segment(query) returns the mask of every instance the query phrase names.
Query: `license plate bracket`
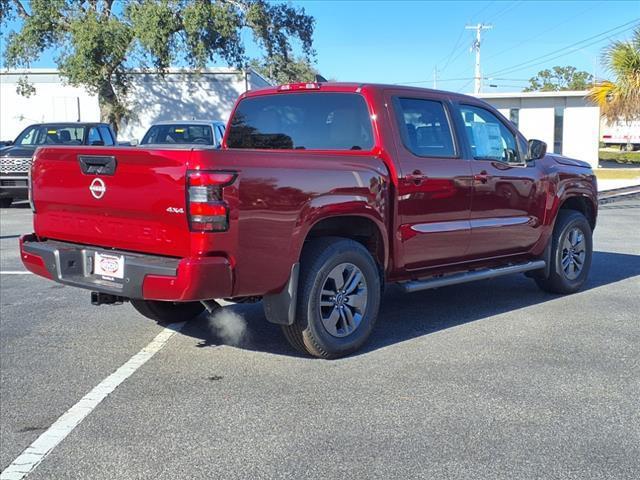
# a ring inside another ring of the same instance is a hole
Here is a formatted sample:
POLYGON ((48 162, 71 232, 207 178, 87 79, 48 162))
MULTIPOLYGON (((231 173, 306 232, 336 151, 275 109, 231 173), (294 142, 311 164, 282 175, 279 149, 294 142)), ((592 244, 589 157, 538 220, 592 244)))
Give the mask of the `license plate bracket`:
POLYGON ((94 252, 94 267, 93 271, 94 275, 101 277, 102 279, 114 281, 115 280, 123 280, 124 276, 125 260, 123 255, 117 255, 94 252))

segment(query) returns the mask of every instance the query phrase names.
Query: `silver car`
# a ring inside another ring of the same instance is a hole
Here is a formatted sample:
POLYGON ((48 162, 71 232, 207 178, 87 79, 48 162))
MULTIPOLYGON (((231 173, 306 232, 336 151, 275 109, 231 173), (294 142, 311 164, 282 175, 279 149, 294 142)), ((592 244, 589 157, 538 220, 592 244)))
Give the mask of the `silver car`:
POLYGON ((216 148, 220 148, 225 129, 225 123, 213 120, 187 120, 183 121, 169 121, 156 123, 151 126, 144 136, 140 144, 141 146, 154 145, 207 145, 216 148))

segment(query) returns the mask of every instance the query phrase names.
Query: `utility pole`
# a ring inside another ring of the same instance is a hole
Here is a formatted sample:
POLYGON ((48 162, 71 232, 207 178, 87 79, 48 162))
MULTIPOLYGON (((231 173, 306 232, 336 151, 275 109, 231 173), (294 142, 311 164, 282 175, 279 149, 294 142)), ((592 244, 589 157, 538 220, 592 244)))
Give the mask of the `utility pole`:
POLYGON ((433 74, 433 89, 437 89, 437 67, 434 67, 433 74))
POLYGON ((476 38, 470 49, 475 50, 476 54, 475 68, 474 81, 474 93, 477 94, 481 93, 482 89, 482 82, 480 60, 481 34, 481 30, 487 30, 493 28, 492 25, 488 24, 479 23, 476 25, 466 25, 464 29, 472 30, 476 30, 476 38))

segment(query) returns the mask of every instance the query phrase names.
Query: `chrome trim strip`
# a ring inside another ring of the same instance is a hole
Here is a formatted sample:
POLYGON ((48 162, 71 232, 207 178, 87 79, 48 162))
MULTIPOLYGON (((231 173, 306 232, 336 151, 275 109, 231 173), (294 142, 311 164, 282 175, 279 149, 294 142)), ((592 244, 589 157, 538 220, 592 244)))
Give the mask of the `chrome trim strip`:
POLYGON ((510 226, 523 225, 531 222, 531 217, 527 216, 520 216, 518 217, 498 217, 478 219, 472 219, 470 222, 472 229, 481 228, 490 228, 510 226))
POLYGON ((453 221, 439 222, 414 224, 410 228, 413 230, 420 233, 441 233, 459 231, 469 231, 471 228, 471 223, 467 220, 462 220, 458 221, 453 221))

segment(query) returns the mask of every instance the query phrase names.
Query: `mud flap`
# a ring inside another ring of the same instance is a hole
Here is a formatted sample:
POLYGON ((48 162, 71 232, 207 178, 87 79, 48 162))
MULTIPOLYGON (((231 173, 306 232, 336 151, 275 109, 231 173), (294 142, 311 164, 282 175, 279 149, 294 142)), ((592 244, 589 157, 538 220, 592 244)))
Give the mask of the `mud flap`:
POLYGON ((283 289, 278 293, 263 296, 263 307, 267 320, 271 323, 283 325, 292 325, 295 320, 296 307, 298 283, 299 269, 299 263, 293 263, 289 280, 283 289))

